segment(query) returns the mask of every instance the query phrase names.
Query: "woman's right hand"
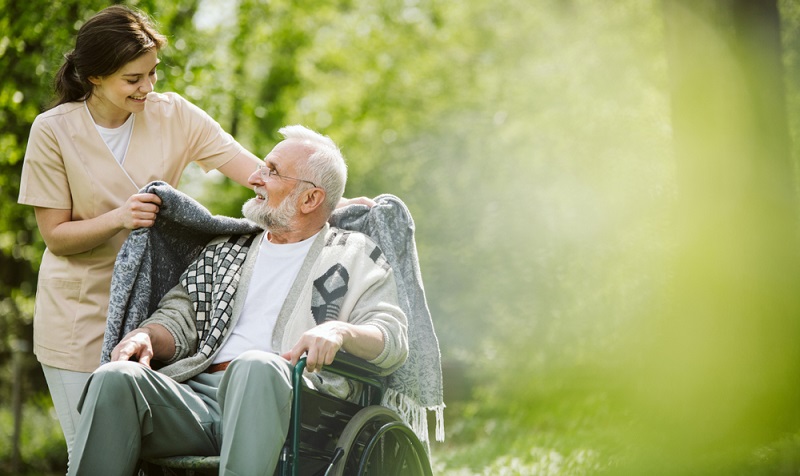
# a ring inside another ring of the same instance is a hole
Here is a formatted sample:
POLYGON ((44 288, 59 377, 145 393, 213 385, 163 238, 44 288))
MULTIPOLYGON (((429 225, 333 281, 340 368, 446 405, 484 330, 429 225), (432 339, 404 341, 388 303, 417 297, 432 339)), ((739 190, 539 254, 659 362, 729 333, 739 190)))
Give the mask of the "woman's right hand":
POLYGON ((161 204, 161 200, 159 196, 151 193, 141 193, 130 196, 125 204, 118 209, 120 216, 120 220, 122 227, 132 230, 139 228, 145 228, 153 226, 161 204))
POLYGON ((85 219, 74 219, 72 209, 58 209, 35 207, 36 220, 42 236, 50 252, 57 256, 68 256, 88 251, 106 242, 121 231, 153 226, 161 204, 161 200, 157 195, 149 193, 139 193, 131 196, 121 207, 111 210, 97 217, 85 219))

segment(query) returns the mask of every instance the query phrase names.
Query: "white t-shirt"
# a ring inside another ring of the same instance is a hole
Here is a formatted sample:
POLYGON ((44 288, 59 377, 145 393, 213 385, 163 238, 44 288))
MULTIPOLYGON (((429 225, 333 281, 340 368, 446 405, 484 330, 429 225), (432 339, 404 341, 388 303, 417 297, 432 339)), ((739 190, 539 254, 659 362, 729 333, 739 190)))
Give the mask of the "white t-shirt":
MULTIPOLYGON (((92 119, 97 130, 117 161, 121 164, 123 164, 129 146, 132 133, 135 115, 131 113, 125 123, 119 127, 111 129, 100 126, 92 119)), ((90 116, 91 118, 91 113, 86 106, 90 116)))
POLYGON ((276 321, 282 307, 317 234, 301 242, 285 244, 274 244, 268 241, 265 232, 261 242, 241 314, 229 337, 215 358, 213 364, 232 360, 243 352, 250 350, 275 351, 272 347, 272 335, 276 321))

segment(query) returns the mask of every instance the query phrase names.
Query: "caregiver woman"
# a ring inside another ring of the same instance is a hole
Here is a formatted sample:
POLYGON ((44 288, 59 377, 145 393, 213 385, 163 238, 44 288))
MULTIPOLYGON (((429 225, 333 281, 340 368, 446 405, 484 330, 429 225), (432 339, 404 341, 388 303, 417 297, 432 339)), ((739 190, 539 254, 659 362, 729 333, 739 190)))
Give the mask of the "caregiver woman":
POLYGON ((162 180, 176 187, 186 166, 193 161, 206 171, 216 169, 243 186, 261 161, 246 150, 204 112, 175 93, 154 93, 159 50, 167 43, 144 14, 122 6, 112 6, 96 14, 79 29, 74 50, 68 54, 56 77, 57 106, 37 116, 33 124, 23 164, 19 203, 35 206, 37 225, 47 246, 40 267, 34 317, 34 351, 42 367, 70 452, 78 416, 77 405, 87 378, 98 367, 109 299, 109 288, 115 257, 130 230, 154 225, 161 201, 157 195, 137 193, 140 188, 154 180, 162 180))

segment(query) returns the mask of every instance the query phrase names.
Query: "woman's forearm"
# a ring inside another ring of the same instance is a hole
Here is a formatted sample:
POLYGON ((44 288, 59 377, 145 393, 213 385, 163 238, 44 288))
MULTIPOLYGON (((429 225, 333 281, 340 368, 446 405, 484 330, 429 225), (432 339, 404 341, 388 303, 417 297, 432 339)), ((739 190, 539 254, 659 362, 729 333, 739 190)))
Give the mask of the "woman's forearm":
POLYGON ((48 209, 36 207, 36 218, 40 232, 50 252, 58 256, 66 256, 86 252, 106 242, 125 228, 118 216, 117 210, 113 210, 97 217, 91 219, 71 221, 71 210, 48 209))
POLYGON ((162 200, 157 195, 148 193, 132 195, 121 207, 112 210, 93 218, 78 220, 73 220, 72 211, 68 209, 59 209, 36 207, 35 212, 38 227, 50 252, 58 256, 67 256, 88 251, 106 242, 122 230, 153 226, 162 200))

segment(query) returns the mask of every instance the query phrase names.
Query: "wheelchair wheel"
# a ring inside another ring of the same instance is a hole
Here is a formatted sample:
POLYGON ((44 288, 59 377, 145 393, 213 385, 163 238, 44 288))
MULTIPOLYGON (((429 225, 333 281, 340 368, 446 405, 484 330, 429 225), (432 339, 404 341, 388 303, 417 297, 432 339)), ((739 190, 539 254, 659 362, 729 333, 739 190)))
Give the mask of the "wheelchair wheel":
POLYGON ((423 445, 414 433, 393 410, 377 405, 362 408, 347 424, 338 440, 337 449, 343 451, 343 455, 331 469, 329 473, 338 476, 370 476, 417 475, 432 476, 428 455, 423 445))

